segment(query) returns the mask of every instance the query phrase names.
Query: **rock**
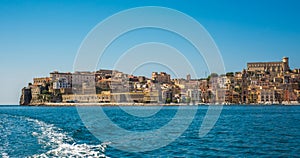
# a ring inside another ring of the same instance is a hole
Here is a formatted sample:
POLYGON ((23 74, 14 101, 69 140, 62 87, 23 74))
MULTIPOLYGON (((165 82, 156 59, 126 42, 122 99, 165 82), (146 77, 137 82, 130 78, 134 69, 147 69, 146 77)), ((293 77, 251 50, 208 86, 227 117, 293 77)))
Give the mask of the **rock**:
POLYGON ((29 87, 25 87, 22 89, 22 93, 21 95, 19 104, 22 105, 30 105, 31 99, 32 99, 31 88, 29 87))

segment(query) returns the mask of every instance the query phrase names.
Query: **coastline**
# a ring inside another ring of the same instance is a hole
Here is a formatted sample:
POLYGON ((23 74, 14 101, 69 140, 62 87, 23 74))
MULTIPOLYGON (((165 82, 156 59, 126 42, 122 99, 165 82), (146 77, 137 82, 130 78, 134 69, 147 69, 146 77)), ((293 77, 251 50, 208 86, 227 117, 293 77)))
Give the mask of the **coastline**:
POLYGON ((28 106, 198 106, 198 104, 192 105, 194 104, 170 104, 152 103, 45 103, 41 104, 37 104, 27 105, 28 106))
POLYGON ((293 103, 289 104, 213 104, 209 103, 205 104, 204 103, 198 104, 194 104, 174 103, 170 104, 154 103, 43 103, 41 104, 22 105, 19 106, 47 106, 51 107, 66 106, 106 106, 145 106, 299 106, 300 104, 300 103, 296 104, 293 103))

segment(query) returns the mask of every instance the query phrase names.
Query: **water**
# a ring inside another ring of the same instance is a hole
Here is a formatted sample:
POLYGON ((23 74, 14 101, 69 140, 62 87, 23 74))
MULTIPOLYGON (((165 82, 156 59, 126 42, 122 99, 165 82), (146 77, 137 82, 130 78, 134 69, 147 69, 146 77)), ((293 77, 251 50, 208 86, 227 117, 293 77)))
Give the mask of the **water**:
MULTIPOLYGON (((211 156, 255 157, 296 157, 300 155, 300 106, 225 106, 214 128, 205 137, 199 137, 199 128, 207 110, 207 106, 191 107, 186 107, 187 111, 196 108, 197 112, 187 130, 174 141, 164 147, 151 151, 139 152, 137 153, 124 151, 113 148, 109 139, 104 141, 99 140, 86 128, 78 114, 76 107, 40 107, 0 106, 0 157, 87 157, 196 157, 203 156, 207 157, 211 156)), ((158 129, 167 124, 176 114, 178 107, 164 107, 158 111, 155 115, 144 117, 138 117, 128 114, 118 107, 103 107, 104 111, 115 124, 124 129, 131 131, 141 132, 158 129)), ((138 109, 141 113, 151 109, 156 109, 156 107, 126 107, 125 111, 133 109, 138 109)), ((143 145, 153 146, 160 142, 150 141, 143 145)), ((87 107, 92 110, 100 107, 87 107)), ((173 129, 180 128, 180 126, 174 126, 173 129)), ((186 120, 183 118, 178 121, 186 120)), ((95 120, 101 122, 101 120, 95 120)))

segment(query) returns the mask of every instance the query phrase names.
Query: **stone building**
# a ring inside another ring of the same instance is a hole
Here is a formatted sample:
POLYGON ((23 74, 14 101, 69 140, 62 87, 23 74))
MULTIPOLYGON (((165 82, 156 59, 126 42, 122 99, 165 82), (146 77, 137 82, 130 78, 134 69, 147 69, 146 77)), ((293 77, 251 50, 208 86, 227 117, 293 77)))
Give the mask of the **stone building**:
POLYGON ((159 83, 170 83, 171 81, 170 74, 168 74, 165 72, 160 72, 160 74, 156 73, 158 72, 153 72, 152 75, 152 80, 157 81, 159 83))
POLYGON ((76 72, 72 74, 72 85, 77 85, 82 86, 83 82, 84 83, 94 84, 95 82, 95 74, 92 72, 76 72))
POLYGON ((49 83, 50 82, 50 78, 48 77, 42 77, 38 78, 33 78, 33 82, 34 80, 33 85, 36 86, 45 86, 45 83, 49 83))
POLYGON ((289 58, 287 57, 283 57, 282 61, 278 62, 255 62, 247 63, 247 70, 251 72, 259 71, 264 72, 268 72, 273 73, 271 72, 278 73, 282 73, 290 70, 289 65, 289 58))
POLYGON ((53 84, 53 89, 69 88, 71 88, 71 83, 68 82, 67 78, 63 77, 61 78, 56 78, 58 79, 54 81, 53 84))
POLYGON ((21 95, 19 104, 22 105, 29 105, 32 99, 31 88, 29 85, 28 87, 24 87, 22 90, 22 94, 21 95))
POLYGON ((61 72, 55 71, 50 73, 50 78, 52 82, 53 80, 53 82, 59 79, 60 78, 66 78, 66 79, 68 83, 72 83, 72 73, 68 72, 64 73, 66 72, 61 72))

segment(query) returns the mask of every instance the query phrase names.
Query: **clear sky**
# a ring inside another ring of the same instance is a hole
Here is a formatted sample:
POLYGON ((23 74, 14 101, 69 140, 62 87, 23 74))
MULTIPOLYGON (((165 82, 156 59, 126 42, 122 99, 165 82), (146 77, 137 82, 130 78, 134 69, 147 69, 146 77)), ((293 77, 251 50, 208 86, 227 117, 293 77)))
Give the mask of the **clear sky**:
MULTIPOLYGON (((284 56, 290 57, 290 64, 291 68, 299 68, 300 54, 300 1, 294 0, 277 1, 263 0, 244 0, 240 1, 232 0, 221 0, 217 1, 213 0, 206 1, 190 0, 102 0, 95 1, 75 0, 66 1, 56 0, 17 0, 0 0, 0 70, 1 74, 0 81, 0 104, 17 104, 20 96, 20 91, 22 87, 26 86, 28 82, 32 82, 33 77, 49 76, 49 72, 54 70, 65 71, 73 71, 73 63, 78 49, 82 41, 90 30, 104 19, 120 11, 134 7, 149 6, 162 6, 178 10, 194 18, 205 27, 215 41, 222 55, 225 65, 226 71, 240 71, 246 67, 246 63, 252 61, 279 61, 284 56)), ((148 34, 155 30, 146 31, 148 34)))

